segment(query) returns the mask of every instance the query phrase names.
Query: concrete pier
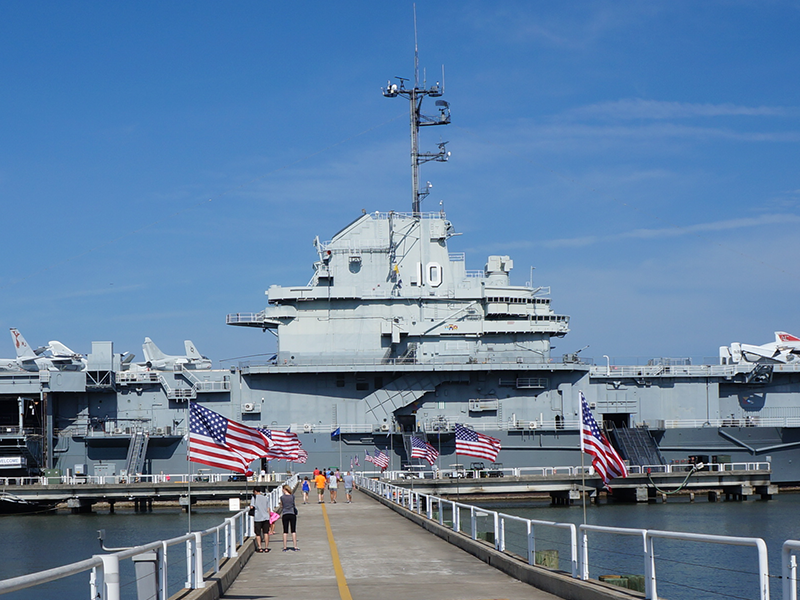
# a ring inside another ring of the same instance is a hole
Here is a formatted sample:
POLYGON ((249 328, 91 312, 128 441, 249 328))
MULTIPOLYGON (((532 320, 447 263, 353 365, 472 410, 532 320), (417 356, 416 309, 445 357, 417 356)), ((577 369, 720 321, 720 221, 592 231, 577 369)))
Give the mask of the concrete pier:
MULTIPOLYGON (((313 598, 356 600, 399 598, 406 600, 461 600, 465 599, 552 600, 563 596, 590 600, 630 600, 631 596, 618 588, 572 580, 566 574, 559 574, 568 593, 558 596, 532 586, 506 574, 453 544, 427 531, 399 512, 362 492, 355 491, 352 505, 345 502, 303 505, 298 491, 298 551, 283 552, 281 521, 277 522, 276 533, 270 538, 269 553, 253 553, 252 542, 239 552, 246 564, 221 596, 223 583, 234 576, 222 574, 216 581, 209 581, 206 588, 179 595, 180 600, 213 600, 217 598, 258 600, 265 599, 307 600, 313 598)), ((490 552, 496 552, 490 545, 482 544, 490 552)), ((289 535, 288 546, 293 545, 289 535)))

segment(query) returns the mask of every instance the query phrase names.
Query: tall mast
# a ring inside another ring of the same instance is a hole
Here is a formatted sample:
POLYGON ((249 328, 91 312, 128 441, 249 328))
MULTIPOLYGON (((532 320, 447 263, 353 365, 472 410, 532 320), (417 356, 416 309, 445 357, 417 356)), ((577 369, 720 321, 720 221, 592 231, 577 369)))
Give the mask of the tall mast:
POLYGON ((420 86, 416 18, 416 11, 414 6, 414 36, 415 40, 414 63, 414 83, 411 89, 405 88, 408 78, 396 77, 400 84, 389 81, 386 88, 382 88, 383 96, 391 98, 401 96, 409 99, 410 113, 411 145, 412 192, 412 215, 418 218, 421 214, 421 200, 429 194, 429 185, 421 191, 419 187, 419 165, 431 161, 446 162, 451 154, 446 149, 447 142, 440 142, 438 152, 424 153, 419 153, 419 127, 426 126, 445 125, 450 123, 450 116, 449 103, 444 100, 437 100, 438 115, 432 117, 421 114, 422 100, 427 96, 438 97, 442 96, 444 89, 438 82, 427 89, 425 80, 420 86))

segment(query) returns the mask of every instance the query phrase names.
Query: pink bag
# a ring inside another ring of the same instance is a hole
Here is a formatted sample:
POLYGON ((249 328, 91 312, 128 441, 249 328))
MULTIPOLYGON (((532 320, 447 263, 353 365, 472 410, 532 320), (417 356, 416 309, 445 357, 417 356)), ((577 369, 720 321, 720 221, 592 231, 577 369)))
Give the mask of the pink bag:
POLYGON ((271 511, 269 520, 270 524, 274 523, 275 522, 281 518, 279 514, 271 511))

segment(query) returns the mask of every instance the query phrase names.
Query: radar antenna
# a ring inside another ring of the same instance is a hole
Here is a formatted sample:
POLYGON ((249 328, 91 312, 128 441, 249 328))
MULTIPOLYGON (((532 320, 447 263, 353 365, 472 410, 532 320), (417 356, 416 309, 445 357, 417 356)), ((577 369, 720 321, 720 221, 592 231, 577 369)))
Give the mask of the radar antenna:
POLYGON ((450 104, 444 100, 437 100, 435 104, 438 109, 438 114, 434 116, 423 115, 421 111, 422 101, 427 96, 440 98, 444 91, 444 86, 437 82, 428 88, 425 81, 420 87, 416 16, 416 8, 414 4, 414 33, 415 41, 414 64, 414 86, 410 89, 405 87, 408 78, 396 77, 400 84, 389 81, 386 88, 382 88, 382 92, 385 97, 392 98, 399 96, 409 99, 410 106, 411 150, 412 184, 412 212, 414 217, 421 217, 421 200, 430 193, 430 183, 421 191, 419 187, 419 165, 432 161, 446 162, 451 154, 446 148, 448 142, 443 141, 438 144, 438 152, 419 153, 419 128, 426 126, 446 125, 450 123, 450 104))

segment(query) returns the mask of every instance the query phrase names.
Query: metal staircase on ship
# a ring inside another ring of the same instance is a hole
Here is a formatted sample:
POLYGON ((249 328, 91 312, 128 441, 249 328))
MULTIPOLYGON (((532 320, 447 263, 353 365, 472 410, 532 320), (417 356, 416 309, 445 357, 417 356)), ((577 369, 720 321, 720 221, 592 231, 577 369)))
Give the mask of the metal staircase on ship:
POLYGON ((639 426, 632 428, 615 426, 612 422, 609 429, 614 444, 624 459, 627 459, 630 464, 641 465, 656 465, 665 464, 665 461, 652 434, 647 426, 639 426))
POLYGON ((131 435, 131 440, 129 444, 126 462, 126 472, 130 475, 143 472, 149 439, 149 434, 142 431, 136 431, 131 435))

